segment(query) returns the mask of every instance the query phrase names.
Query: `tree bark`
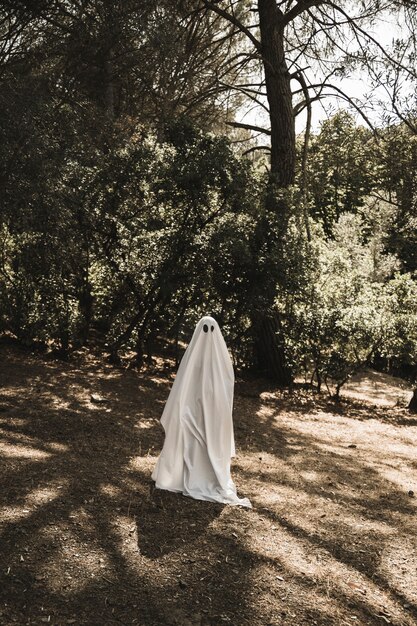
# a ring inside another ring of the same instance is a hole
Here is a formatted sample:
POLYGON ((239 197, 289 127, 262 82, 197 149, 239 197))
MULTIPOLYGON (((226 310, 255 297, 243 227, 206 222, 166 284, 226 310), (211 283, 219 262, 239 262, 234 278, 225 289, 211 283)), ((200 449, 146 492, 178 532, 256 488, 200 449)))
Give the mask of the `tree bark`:
POLYGON ((291 369, 288 367, 285 356, 285 346, 279 316, 277 312, 272 311, 261 315, 257 320, 254 330, 255 332, 255 346, 257 358, 257 367, 266 377, 271 379, 281 386, 291 386, 293 379, 291 369))
POLYGON ((408 410, 412 413, 416 413, 417 415, 417 388, 415 388, 411 399, 408 406, 408 410))
MULTIPOLYGON (((287 202, 276 192, 286 188, 294 182, 296 153, 295 144, 295 126, 290 85, 290 76, 284 55, 284 30, 283 13, 277 8, 276 0, 258 0, 261 43, 260 49, 264 69, 267 97, 269 105, 270 123, 271 157, 269 182, 265 200, 267 210, 280 216, 281 240, 286 230, 288 215, 287 202)), ((274 309, 275 293, 271 293, 271 300, 267 309, 257 314, 254 323, 256 360, 259 368, 268 378, 273 379, 279 386, 291 386, 293 379, 292 371, 287 362, 285 352, 285 338, 278 314, 274 309)), ((264 235, 268 237, 267 230, 264 235)))
POLYGON ((285 58, 284 43, 284 15, 278 8, 275 0, 258 0, 258 6, 261 40, 261 52, 265 75, 267 99, 269 104, 271 131, 271 180, 278 188, 286 188, 294 182, 296 154, 295 143, 295 125, 290 84, 290 76, 285 58))
POLYGON ((105 62, 104 70, 105 74, 105 90, 104 97, 106 114, 109 120, 113 122, 115 114, 114 101, 114 80, 113 71, 112 52, 111 48, 108 52, 108 56, 105 62))

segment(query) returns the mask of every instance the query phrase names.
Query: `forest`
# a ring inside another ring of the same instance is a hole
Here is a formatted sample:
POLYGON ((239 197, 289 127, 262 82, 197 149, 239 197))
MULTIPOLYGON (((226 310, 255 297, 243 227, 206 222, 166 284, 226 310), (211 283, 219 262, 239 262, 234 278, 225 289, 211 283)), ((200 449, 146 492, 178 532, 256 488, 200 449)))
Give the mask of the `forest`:
MULTIPOLYGON (((110 461, 119 485, 102 496, 125 507, 118 491, 148 503, 129 507, 119 527, 127 534, 133 517, 144 522, 144 563, 156 560, 155 545, 177 525, 179 534, 157 554, 171 579, 181 566, 180 587, 202 602, 198 610, 174 598, 178 612, 158 604, 159 587, 131 572, 117 578, 131 556, 113 556, 118 588, 104 621, 95 621, 91 596, 77 596, 76 611, 57 617, 62 608, 56 589, 48 598, 51 614, 30 615, 12 593, 0 610, 0 624, 114 624, 236 625, 415 624, 417 610, 410 576, 394 593, 383 574, 378 577, 371 562, 378 543, 368 528, 367 565, 348 555, 342 567, 355 566, 361 578, 351 583, 363 590, 362 575, 384 594, 372 609, 358 601, 356 622, 347 621, 353 605, 343 599, 333 622, 332 610, 320 606, 334 592, 322 590, 319 603, 293 588, 293 605, 276 616, 266 600, 244 616, 229 589, 225 603, 200 611, 203 601, 175 556, 190 533, 198 541, 207 525, 214 524, 219 542, 207 563, 213 568, 238 540, 240 523, 254 540, 274 523, 296 540, 308 527, 288 521, 283 510, 257 520, 230 512, 234 539, 224 539, 229 519, 215 512, 159 495, 148 501, 148 475, 162 440, 157 424, 171 381, 198 320, 207 314, 217 319, 229 350, 237 382, 235 427, 244 455, 235 468, 255 503, 259 477, 283 472, 294 490, 301 479, 285 469, 284 436, 295 436, 305 455, 304 480, 315 461, 311 449, 316 413, 322 415, 323 442, 316 449, 329 475, 334 470, 325 445, 337 441, 352 455, 362 436, 376 456, 386 445, 407 485, 375 522, 401 527, 396 511, 408 533, 415 488, 415 462, 411 462, 417 402, 417 7, 409 0, 1 0, 0 5, 0 281, 0 435, 8 429, 17 437, 21 417, 26 410, 32 425, 17 445, 38 445, 48 457, 65 446, 87 455, 83 442, 96 437, 97 467, 108 472, 100 454, 115 441, 112 418, 118 419, 125 454, 133 458, 132 437, 141 448, 137 487, 130 483, 119 456, 110 461), (361 374, 401 378, 410 395, 385 411, 370 397, 375 413, 359 402, 347 405, 343 390, 361 374), (137 621, 132 608, 132 585, 141 585, 154 600, 137 621), (123 412, 146 422, 128 428, 123 412), (161 515, 161 535, 152 530, 152 515, 161 515), (276 406, 282 407, 284 422, 271 422, 276 406), (82 391, 83 371, 96 384, 82 391), (54 443, 40 443, 44 427, 54 443), (48 427, 41 420, 42 407, 48 407, 48 427), (143 392, 135 406, 135 382, 143 392), (379 425, 367 431, 368 418, 379 425), (294 599, 301 593, 303 608, 294 599)), ((373 494, 365 507, 383 507, 391 475, 380 476, 375 455, 373 494)), ((98 480, 83 491, 77 471, 95 472, 81 460, 72 477, 80 508, 101 490, 98 480)), ((340 484, 345 470, 352 493, 368 470, 349 468, 338 458, 340 484)), ((317 529, 332 515, 328 478, 316 488, 329 492, 317 529)), ((236 571, 245 571, 248 556, 238 551, 236 571)), ((296 516, 317 505, 298 499, 296 516)), ((365 496, 342 506, 357 506, 352 516, 361 514, 365 496)), ((17 467, 13 463, 3 477, 10 487, 17 467)), ((337 547, 326 545, 333 558, 344 561, 337 547)), ((259 498, 266 510, 271 504, 261 488, 259 498)), ((230 582, 234 576, 221 565, 221 577, 230 582)), ((6 543, 13 541, 6 512, 6 543)), ((62 479, 59 461, 50 475, 62 479)), ((400 549, 410 554, 409 534, 400 549)), ((28 589, 33 581, 16 574, 28 589)), ((213 598, 219 592, 209 575, 213 598)), ((197 551, 184 557, 199 562, 197 551)), ((5 560, 1 575, 9 576, 5 560)))
MULTIPOLYGON (((178 351, 178 343, 191 323, 208 311, 220 320, 238 368, 252 368, 287 386, 300 374, 322 387, 331 379, 338 389, 358 369, 369 363, 413 378, 417 356, 416 126, 412 111, 413 49, 409 33, 385 50, 371 41, 366 51, 366 24, 378 18, 379 3, 364 2, 358 18, 344 19, 345 8, 317 2, 298 2, 286 14, 285 46, 291 50, 280 60, 279 42, 270 45, 288 75, 285 85, 296 93, 290 114, 273 97, 282 88, 268 77, 268 63, 256 50, 269 38, 263 15, 275 2, 261 2, 257 11, 247 1, 232 2, 228 10, 221 3, 163 2, 74 2, 14 2, 3 8, 1 66, 1 264, 0 331, 11 333, 24 343, 66 355, 98 333, 114 363, 128 353, 137 365, 151 361, 161 342, 178 351), (360 66, 389 91, 392 115, 386 104, 380 119, 370 123, 366 106, 351 97, 351 113, 342 108, 311 130, 311 109, 336 82, 360 66), (266 115, 265 129, 237 121, 252 104, 266 115), (352 37, 349 28, 358 40, 356 48, 344 52, 335 37, 352 37), (305 131, 295 134, 295 120, 306 109, 310 114, 305 131), (308 62, 319 84, 309 83, 302 63, 308 62), (263 144, 262 133, 271 139, 271 148, 263 144)), ((397 13, 401 3, 392 2, 391 12, 397 13)))

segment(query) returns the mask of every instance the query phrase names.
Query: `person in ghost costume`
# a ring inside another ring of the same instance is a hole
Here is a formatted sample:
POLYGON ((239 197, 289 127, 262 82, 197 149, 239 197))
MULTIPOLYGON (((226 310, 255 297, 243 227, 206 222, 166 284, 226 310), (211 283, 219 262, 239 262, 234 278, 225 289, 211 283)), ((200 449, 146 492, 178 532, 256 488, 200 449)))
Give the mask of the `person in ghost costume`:
POLYGON ((164 445, 152 475, 156 488, 182 493, 197 499, 251 507, 250 500, 238 498, 230 473, 231 457, 235 455, 235 448, 232 415, 234 383, 234 373, 229 353, 217 322, 211 317, 205 316, 198 322, 190 343, 182 359, 161 418, 161 423, 165 432, 164 445))

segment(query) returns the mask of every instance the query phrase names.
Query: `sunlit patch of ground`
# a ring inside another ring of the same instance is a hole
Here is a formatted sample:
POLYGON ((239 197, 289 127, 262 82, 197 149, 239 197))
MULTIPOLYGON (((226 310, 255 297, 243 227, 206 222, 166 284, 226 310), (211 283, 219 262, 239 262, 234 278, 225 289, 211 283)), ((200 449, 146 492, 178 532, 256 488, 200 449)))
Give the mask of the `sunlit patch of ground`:
POLYGON ((342 397, 351 398, 368 402, 375 405, 391 407, 398 405, 401 406, 407 405, 412 397, 413 391, 410 385, 403 380, 383 373, 367 369, 360 372, 351 378, 342 389, 341 393, 342 397))
POLYGON ((150 476, 164 439, 159 419, 172 382, 165 360, 159 358, 154 370, 141 373, 104 364, 93 352, 81 351, 71 362, 45 361, 9 345, 0 361, 0 622, 1 626, 35 624, 195 626, 244 625, 251 626, 372 625, 416 626, 417 622, 417 423, 394 398, 400 388, 391 379, 383 404, 370 372, 357 386, 350 382, 352 398, 338 404, 305 392, 290 394, 263 387, 261 381, 237 383, 234 414, 237 451, 232 468, 239 494, 251 498, 253 510, 207 503, 154 489, 150 476))
MULTIPOLYGON (((50 453, 30 447, 26 445, 21 445, 11 444, 4 442, 0 442, 0 455, 7 457, 23 457, 42 460, 47 459, 50 453)), ((0 436, 1 438, 1 431, 0 436)))

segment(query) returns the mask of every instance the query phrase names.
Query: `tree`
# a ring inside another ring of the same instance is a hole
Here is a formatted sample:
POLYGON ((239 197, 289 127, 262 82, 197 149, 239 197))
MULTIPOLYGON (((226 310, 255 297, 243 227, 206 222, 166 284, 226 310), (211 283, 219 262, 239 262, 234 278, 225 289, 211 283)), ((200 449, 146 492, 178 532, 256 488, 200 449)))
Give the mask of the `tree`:
MULTIPOLYGON (((111 3, 95 0, 91 3, 19 0, 2 3, 0 10, 0 129, 3 137, 0 147, 1 213, 1 325, 28 343, 35 341, 52 342, 64 353, 87 339, 91 323, 103 322, 103 307, 97 289, 104 264, 113 291, 107 293, 109 302, 115 305, 107 308, 110 327, 108 338, 114 353, 128 344, 136 349, 139 361, 143 356, 144 342, 155 336, 161 320, 158 307, 172 299, 174 311, 198 300, 200 295, 178 294, 178 283, 186 282, 184 273, 187 266, 192 286, 192 263, 188 265, 181 251, 195 235, 194 229, 205 220, 194 215, 204 208, 204 199, 193 199, 194 217, 177 216, 180 223, 190 226, 190 235, 173 230, 170 249, 152 248, 150 278, 146 272, 138 278, 131 266, 119 268, 121 244, 118 229, 135 229, 137 222, 130 217, 135 200, 140 207, 143 195, 138 183, 154 185, 159 173, 146 177, 146 140, 155 141, 155 135, 168 162, 171 154, 166 147, 173 117, 184 117, 183 138, 192 143, 193 125, 213 130, 234 110, 234 101, 222 98, 238 71, 244 71, 246 60, 233 53, 240 35, 234 33, 231 44, 223 45, 233 28, 226 29, 219 35, 219 16, 203 19, 200 13, 190 12, 187 3, 169 0, 111 3), (122 295, 136 310, 136 316, 118 308, 122 295)), ((156 238, 165 225, 149 210, 131 239, 126 233, 122 241, 136 242, 139 232, 156 238)), ((210 149, 200 141, 201 154, 190 153, 200 163, 200 180, 191 175, 196 187, 204 184, 210 149)), ((225 173, 234 165, 226 162, 227 149, 216 152, 225 173)), ((159 159, 156 144, 153 159, 163 169, 168 165, 159 159)), ((213 197, 217 198, 217 180, 212 180, 213 197)), ((178 201, 177 214, 188 207, 178 201)))
POLYGON ((125 125, 130 122, 134 126, 138 119, 162 133, 165 124, 175 117, 186 116, 205 129, 220 127, 219 120, 223 121, 232 115, 241 97, 237 92, 231 98, 228 84, 235 82, 237 74, 244 74, 248 58, 238 50, 241 38, 232 25, 222 29, 218 15, 203 18, 202 14, 190 10, 191 1, 176 2, 169 0, 111 3, 100 0, 84 3, 73 0, 66 2, 19 0, 15 3, 6 0, 1 6, 0 59, 4 68, 13 71, 20 59, 27 67, 32 60, 39 66, 46 66, 49 75, 54 74, 57 101, 81 109, 86 105, 95 107, 98 118, 103 117, 104 133, 109 135, 112 127, 104 122, 120 121, 125 125))
MULTIPOLYGON (((261 0, 254 7, 249 0, 174 0, 107 2, 5 0, 0 8, 0 126, 4 140, 0 146, 0 175, 3 189, 1 213, 2 257, 3 326, 29 339, 40 334, 45 341, 55 340, 64 351, 86 339, 91 322, 101 327, 115 356, 124 346, 135 349, 139 362, 164 326, 171 337, 180 331, 181 320, 211 303, 236 339, 233 349, 242 363, 254 361, 278 382, 290 385, 293 374, 286 311, 279 306, 279 294, 285 292, 295 298, 308 278, 309 239, 315 236, 309 210, 309 189, 313 189, 317 212, 327 219, 329 234, 340 213, 357 210, 368 189, 367 171, 352 160, 366 161, 368 134, 342 119, 328 125, 327 145, 335 137, 353 144, 351 152, 341 145, 332 146, 337 171, 315 138, 311 149, 326 163, 316 184, 307 159, 312 105, 331 93, 348 98, 335 78, 349 74, 358 63, 373 64, 396 61, 395 51, 382 51, 364 29, 382 10, 377 2, 360 2, 360 15, 350 3, 261 0), (249 174, 249 162, 236 160, 224 138, 214 141, 206 131, 224 132, 225 122, 237 133, 261 132, 270 137, 271 164, 268 170, 249 174), (249 106, 259 106, 267 116, 267 124, 246 124, 234 117, 249 106), (294 115, 308 113, 304 145, 297 153, 294 115), (210 264, 203 262, 212 241, 223 256, 210 264), (355 54, 367 37, 379 57, 355 54), (349 37, 358 45, 348 46, 349 37)), ((351 98, 351 102, 366 119, 366 112, 351 98)), ((404 179, 403 197, 413 182, 404 179)))
MULTIPOLYGON (((257 100, 267 99, 268 128, 251 126, 252 130, 260 131, 269 136, 271 149, 269 180, 265 196, 266 210, 279 214, 281 222, 280 241, 285 237, 289 208, 288 204, 277 190, 287 188, 294 183, 296 156, 295 115, 307 109, 307 123, 303 163, 305 169, 311 119, 312 102, 320 100, 330 92, 350 102, 363 118, 369 121, 365 111, 332 79, 345 75, 348 70, 359 62, 374 69, 375 65, 371 57, 361 53, 369 46, 376 47, 382 58, 395 62, 394 57, 380 45, 365 27, 390 9, 398 9, 398 2, 385 3, 383 7, 377 0, 362 0, 356 10, 350 2, 331 2, 324 0, 258 0, 255 7, 232 0, 217 1, 201 0, 201 4, 208 10, 214 12, 245 34, 259 60, 262 76, 251 84, 237 85, 242 89, 251 92, 255 89, 257 100), (352 49, 349 39, 353 39, 357 45, 352 49)), ((284 352, 276 347, 284 343, 277 314, 265 313, 259 329, 264 361, 270 363, 270 373, 283 383, 287 383, 292 376, 285 364, 284 352), (283 366, 279 369, 275 364, 280 362, 283 366)), ((411 73, 398 58, 396 62, 407 74, 411 73)), ((265 236, 268 227, 266 214, 263 228, 265 236)), ((251 127, 237 122, 236 126, 251 127)), ((302 180, 306 185, 305 174, 302 180)), ((273 309, 272 300, 269 309, 273 309)))
POLYGON ((316 382, 319 392, 324 384, 332 394, 338 396, 342 387, 352 375, 364 367, 373 364, 376 358, 403 369, 402 374, 407 370, 410 379, 415 383, 415 368, 417 361, 417 285, 410 274, 398 274, 398 259, 384 248, 383 241, 386 235, 386 226, 379 216, 383 209, 376 207, 372 210, 377 218, 371 224, 366 210, 361 214, 344 213, 334 225, 332 238, 327 238, 318 226, 313 227, 314 237, 310 243, 312 259, 305 269, 307 279, 297 294, 283 291, 279 294, 278 304, 285 313, 285 321, 294 368, 299 375, 303 373, 310 383, 316 382))
POLYGON ((384 129, 383 136, 384 140, 379 159, 379 176, 381 188, 386 195, 387 200, 396 207, 396 216, 388 234, 390 247, 397 253, 403 264, 406 271, 415 272, 417 268, 417 180, 416 172, 417 166, 417 136, 409 126, 402 122, 384 129))
POLYGON ((365 203, 367 197, 378 183, 379 178, 377 149, 372 132, 362 126, 357 126, 352 115, 345 111, 341 111, 322 123, 319 133, 312 136, 308 168, 308 193, 311 198, 310 214, 316 219, 322 221, 326 234, 331 235, 333 225, 344 212, 356 213, 365 203))
POLYGON ((396 14, 414 24, 417 16, 417 11, 410 3, 393 0, 382 5, 376 0, 363 0, 353 5, 350 1, 333 2, 325 0, 258 0, 255 7, 246 3, 229 0, 212 1, 200 0, 205 8, 214 12, 245 34, 251 44, 258 59, 261 72, 260 80, 252 85, 236 85, 249 93, 252 86, 257 89, 258 102, 265 106, 262 96, 267 98, 269 128, 251 127, 270 136, 271 147, 271 177, 279 187, 286 187, 294 181, 295 147, 294 116, 311 107, 312 103, 334 94, 348 102, 369 123, 365 107, 341 88, 335 79, 346 77, 359 66, 369 71, 372 76, 388 64, 407 78, 415 78, 417 74, 413 65, 405 63, 404 48, 407 42, 409 52, 412 44, 409 37, 396 41, 392 50, 382 45, 372 34, 371 28, 379 19, 396 14))

